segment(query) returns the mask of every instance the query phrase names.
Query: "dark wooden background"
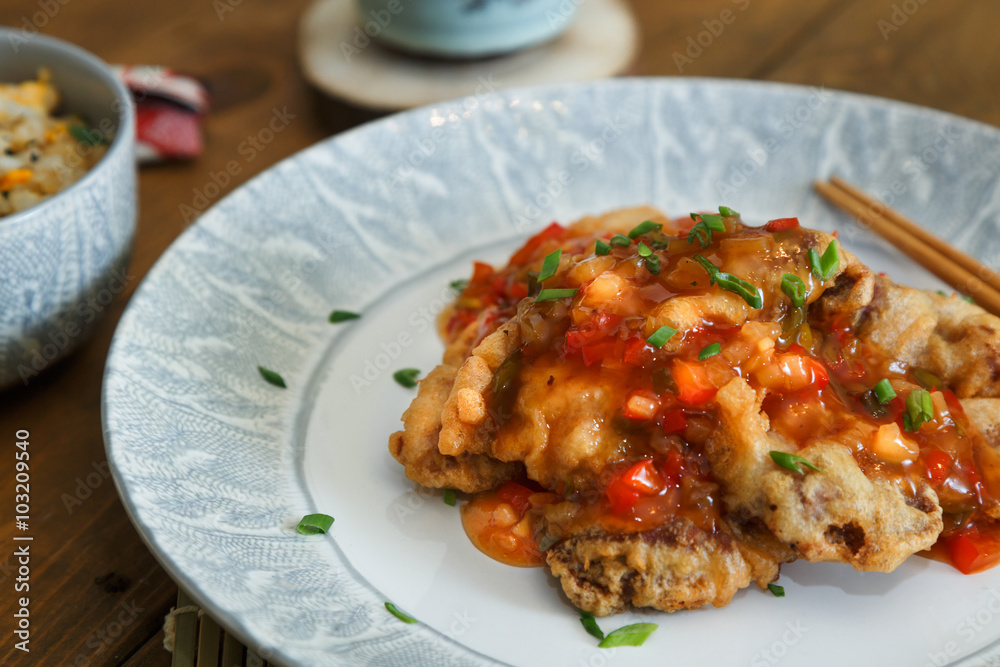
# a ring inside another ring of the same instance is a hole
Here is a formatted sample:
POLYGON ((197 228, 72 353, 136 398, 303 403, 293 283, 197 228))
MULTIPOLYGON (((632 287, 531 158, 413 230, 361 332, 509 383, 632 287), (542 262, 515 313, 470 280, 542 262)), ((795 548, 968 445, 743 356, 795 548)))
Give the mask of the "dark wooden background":
MULTIPOLYGON (((328 100, 312 91, 301 75, 295 57, 297 23, 307 0, 2 0, 0 25, 43 24, 42 32, 72 41, 113 63, 163 64, 200 76, 211 86, 216 104, 206 123, 207 152, 195 162, 143 168, 140 178, 141 213, 130 282, 93 339, 78 354, 24 386, 0 394, 0 517, 0 665, 169 665, 170 656, 162 648, 162 619, 176 597, 176 588, 146 548, 123 511, 112 482, 101 473, 104 458, 99 405, 102 370, 116 321, 145 272, 187 225, 179 205, 190 204, 210 173, 223 169, 249 134, 267 123, 274 107, 286 107, 298 117, 225 188, 226 192, 290 154, 377 115, 328 100), (13 548, 13 440, 18 428, 31 431, 32 492, 31 655, 13 650, 12 617, 15 602, 13 548), (221 2, 233 11, 218 12, 221 2)), ((992 0, 927 1, 919 0, 631 0, 641 26, 643 46, 632 73, 659 76, 694 75, 760 79, 822 86, 884 96, 945 110, 1000 125, 1000 4, 992 0), (679 72, 674 55, 724 10, 747 6, 710 46, 679 72)))

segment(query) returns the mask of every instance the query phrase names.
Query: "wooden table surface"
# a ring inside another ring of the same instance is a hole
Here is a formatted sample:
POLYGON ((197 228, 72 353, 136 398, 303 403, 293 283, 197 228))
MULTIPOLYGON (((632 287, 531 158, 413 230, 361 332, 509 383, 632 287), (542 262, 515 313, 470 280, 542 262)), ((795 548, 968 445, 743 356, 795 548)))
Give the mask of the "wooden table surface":
MULTIPOLYGON (((31 651, 27 656, 13 648, 12 621, 15 599, 14 525, 5 519, 0 530, 0 665, 168 665, 171 656, 162 649, 162 619, 176 598, 176 587, 144 545, 126 515, 107 472, 100 417, 101 378, 112 333, 126 303, 149 268, 188 224, 180 208, 236 155, 239 144, 268 121, 275 107, 286 108, 296 119, 223 189, 224 193, 303 147, 378 116, 325 98, 311 90, 300 73, 295 56, 297 22, 308 0, 6 0, 0 6, 0 25, 39 26, 42 32, 74 42, 113 63, 163 64, 200 76, 210 85, 216 103, 205 124, 207 150, 197 161, 143 168, 140 175, 140 214, 135 251, 125 294, 112 304, 95 338, 70 359, 23 386, 0 394, 0 438, 4 451, 0 491, 5 517, 10 517, 14 493, 13 444, 18 429, 31 431, 32 472, 31 651)), ((880 95, 945 110, 1000 126, 1000 3, 990 0, 937 3, 924 0, 632 0, 644 41, 634 74, 735 77, 798 83, 880 95), (699 52, 688 47, 728 9, 736 17, 699 52)))

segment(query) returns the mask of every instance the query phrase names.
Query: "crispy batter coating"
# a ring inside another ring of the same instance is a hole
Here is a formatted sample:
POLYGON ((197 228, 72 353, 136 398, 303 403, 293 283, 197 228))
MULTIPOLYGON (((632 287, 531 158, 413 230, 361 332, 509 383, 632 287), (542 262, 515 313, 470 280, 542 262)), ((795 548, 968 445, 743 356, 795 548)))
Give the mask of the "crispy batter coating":
POLYGON ((845 445, 831 442, 816 442, 801 450, 769 430, 769 420, 761 408, 764 391, 754 391, 744 379, 736 378, 720 389, 717 398, 720 410, 719 427, 705 446, 717 480, 724 486, 726 507, 740 516, 758 519, 779 539, 807 560, 845 562, 860 570, 891 571, 910 555, 933 545, 942 528, 942 511, 933 490, 924 483, 911 498, 899 487, 887 481, 867 478, 845 445), (776 466, 768 453, 773 450, 799 454, 826 471, 801 474, 776 466))
POLYGON ((575 533, 546 552, 547 564, 570 600, 576 607, 601 617, 626 611, 630 607, 650 607, 669 612, 700 607, 709 604, 718 607, 727 605, 736 592, 754 582, 763 587, 777 579, 779 564, 754 552, 746 559, 740 542, 727 527, 721 526, 713 533, 704 532, 686 518, 677 517, 654 531, 626 534, 611 534, 597 527, 575 533))
POLYGON ((447 350, 443 362, 420 381, 417 396, 403 415, 404 430, 390 435, 389 448, 391 455, 404 466, 407 477, 413 481, 432 488, 449 488, 470 492, 486 490, 519 474, 524 467, 517 463, 505 463, 481 454, 465 452, 452 455, 442 453, 438 448, 446 406, 453 397, 459 367, 477 335, 479 323, 474 321, 447 350))

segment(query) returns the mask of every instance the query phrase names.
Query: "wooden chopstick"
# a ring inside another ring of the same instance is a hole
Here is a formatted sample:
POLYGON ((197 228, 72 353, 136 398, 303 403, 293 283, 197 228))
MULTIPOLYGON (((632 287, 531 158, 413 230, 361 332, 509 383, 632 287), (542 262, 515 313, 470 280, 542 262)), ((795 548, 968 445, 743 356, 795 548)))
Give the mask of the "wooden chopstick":
POLYGON ((983 308, 995 315, 1000 316, 1000 276, 974 259, 927 232, 911 221, 868 196, 862 191, 838 178, 834 178, 829 182, 815 182, 816 190, 833 203, 850 213, 925 268, 959 291, 970 296, 983 308))

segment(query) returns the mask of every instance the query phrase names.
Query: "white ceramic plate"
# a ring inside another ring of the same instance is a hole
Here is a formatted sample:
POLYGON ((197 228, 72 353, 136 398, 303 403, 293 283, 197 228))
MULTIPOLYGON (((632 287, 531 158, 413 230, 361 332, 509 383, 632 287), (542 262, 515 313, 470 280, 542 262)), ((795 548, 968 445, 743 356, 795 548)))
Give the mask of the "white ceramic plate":
POLYGON ((954 116, 876 99, 806 88, 715 80, 645 80, 637 79, 498 92, 478 101, 422 108, 361 127, 288 159, 225 199, 182 236, 152 270, 121 320, 106 369, 104 411, 108 455, 123 501, 137 527, 171 575, 218 619, 275 662, 306 665, 738 665, 945 664, 973 655, 1000 637, 1000 569, 967 578, 942 565, 915 557, 892 574, 861 574, 839 565, 792 564, 783 571, 786 598, 747 589, 722 610, 629 614, 601 621, 605 631, 640 619, 661 625, 644 647, 599 651, 544 571, 507 568, 480 555, 463 536, 457 511, 407 481, 385 447, 413 393, 394 384, 391 371, 407 366, 430 370, 441 358, 432 318, 450 296, 447 281, 468 275, 472 258, 501 261, 526 234, 549 222, 649 202, 675 215, 726 203, 754 222, 797 214, 807 226, 840 230, 843 244, 873 266, 917 287, 941 287, 938 282, 817 199, 810 182, 834 173, 892 200, 892 205, 994 265, 1000 253, 999 131, 954 116), (303 537, 293 529, 300 516, 317 510, 337 519, 329 536, 303 537), (361 320, 333 326, 325 318, 333 308, 361 311, 361 320), (391 600, 423 622, 408 626, 387 613, 382 602, 391 600), (283 390, 262 382, 258 364, 282 373, 290 388, 283 390))

